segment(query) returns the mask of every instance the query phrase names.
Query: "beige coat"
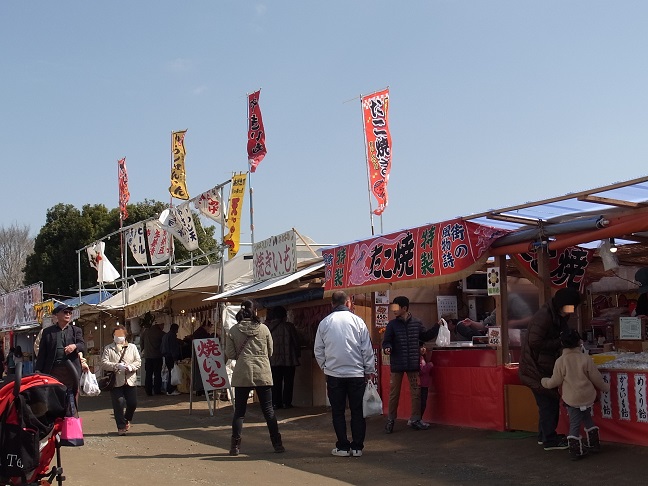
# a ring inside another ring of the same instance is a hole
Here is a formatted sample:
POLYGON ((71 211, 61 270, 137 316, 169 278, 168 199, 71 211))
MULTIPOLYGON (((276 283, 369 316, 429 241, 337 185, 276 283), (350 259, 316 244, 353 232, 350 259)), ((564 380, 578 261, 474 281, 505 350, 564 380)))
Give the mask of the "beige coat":
POLYGON ((249 320, 243 320, 230 329, 226 343, 225 354, 228 359, 237 360, 232 376, 232 387, 240 387, 271 386, 273 382, 269 359, 273 351, 273 343, 271 333, 265 324, 253 322, 249 320), (250 337, 243 348, 243 343, 248 336, 250 337), (236 356, 240 349, 240 356, 236 356))
MULTIPOLYGON (((129 343, 123 358, 121 362, 130 367, 130 371, 120 371, 116 373, 115 387, 120 387, 127 383, 131 386, 137 386, 137 380, 136 372, 141 366, 141 360, 139 352, 135 345, 129 343)), ((103 352, 101 362, 102 371, 117 371, 116 365, 120 361, 120 357, 122 352, 122 347, 112 343, 105 346, 103 352)))
POLYGON ((605 392, 609 392, 609 384, 604 381, 602 376, 592 360, 591 356, 583 354, 579 348, 566 348, 556 362, 554 368, 552 378, 543 377, 541 381, 543 388, 554 388, 562 385, 562 398, 567 405, 578 408, 582 406, 591 406, 596 399, 597 389, 605 392))

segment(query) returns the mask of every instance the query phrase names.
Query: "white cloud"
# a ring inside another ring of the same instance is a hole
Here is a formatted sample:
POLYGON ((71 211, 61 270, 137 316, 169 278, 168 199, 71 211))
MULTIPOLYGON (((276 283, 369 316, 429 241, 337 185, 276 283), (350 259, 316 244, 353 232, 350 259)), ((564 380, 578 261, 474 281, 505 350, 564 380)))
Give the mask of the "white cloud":
POLYGON ((181 73, 190 71, 193 66, 193 62, 189 59, 178 58, 167 62, 167 69, 172 72, 181 73))
POLYGON ((257 4, 255 7, 256 12, 257 16, 261 16, 265 14, 267 10, 267 9, 266 5, 262 4, 257 4))
POLYGON ((193 89, 192 92, 195 95, 200 95, 207 91, 207 86, 205 85, 200 85, 202 86, 198 86, 193 89))

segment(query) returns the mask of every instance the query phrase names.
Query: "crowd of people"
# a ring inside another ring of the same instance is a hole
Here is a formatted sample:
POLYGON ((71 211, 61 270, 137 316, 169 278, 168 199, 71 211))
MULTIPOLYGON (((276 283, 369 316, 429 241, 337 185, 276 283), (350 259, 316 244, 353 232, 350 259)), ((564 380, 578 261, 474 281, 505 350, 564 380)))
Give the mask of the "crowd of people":
MULTIPOLYGON (((610 390, 591 360, 580 351, 581 337, 567 322, 581 301, 577 289, 563 288, 533 315, 513 298, 509 303, 515 322, 522 320, 527 328, 522 344, 519 371, 520 381, 531 389, 538 408, 538 442, 546 450, 568 450, 574 460, 600 449, 598 430, 592 419, 591 408, 598 392, 610 390), (561 398, 566 404, 570 421, 569 436, 556 433, 561 398)), ((285 449, 274 410, 292 408, 296 368, 300 363, 301 350, 295 325, 289 321, 286 309, 280 306, 267 309, 265 323, 261 321, 255 301, 245 300, 236 316, 237 323, 227 331, 224 349, 225 357, 235 363, 231 379, 234 392, 229 455, 240 455, 243 426, 250 394, 256 395, 269 432, 270 442, 275 452, 282 453, 285 449)), ((363 453, 366 431, 366 420, 363 414, 363 399, 368 382, 376 380, 375 354, 367 324, 352 311, 352 298, 343 291, 335 291, 331 298, 331 312, 318 324, 313 347, 314 358, 324 374, 336 441, 331 455, 343 457, 360 457, 363 453), (350 411, 350 440, 347 431, 346 408, 350 411)), ((179 395, 171 380, 163 387, 162 370, 165 366, 169 376, 177 362, 185 357, 192 340, 215 336, 213 324, 207 320, 183 340, 178 338, 179 324, 172 323, 167 333, 162 323, 154 322, 141 333, 140 348, 130 341, 127 327, 116 325, 112 330, 113 341, 104 347, 101 357, 101 370, 114 373, 115 379, 110 395, 118 435, 127 435, 137 407, 137 371, 144 365, 144 390, 147 395, 179 395)), ((431 426, 423 420, 433 373, 430 351, 423 344, 436 338, 442 324, 438 323, 428 328, 410 310, 410 300, 404 296, 397 296, 390 303, 391 320, 387 323, 380 346, 390 366, 389 395, 384 432, 390 434, 394 432, 402 386, 409 387, 411 403, 407 426, 414 430, 426 430, 431 426)), ((52 313, 54 323, 39 334, 35 344, 35 371, 53 376, 78 397, 80 375, 89 369, 84 357, 85 347, 82 330, 72 322, 73 307, 59 304, 52 313)), ((482 334, 495 321, 495 311, 483 321, 447 319, 448 328, 454 340, 482 334)), ((13 374, 24 353, 19 345, 2 357, 7 373, 13 374)), ((195 394, 205 393, 198 378, 195 394)))

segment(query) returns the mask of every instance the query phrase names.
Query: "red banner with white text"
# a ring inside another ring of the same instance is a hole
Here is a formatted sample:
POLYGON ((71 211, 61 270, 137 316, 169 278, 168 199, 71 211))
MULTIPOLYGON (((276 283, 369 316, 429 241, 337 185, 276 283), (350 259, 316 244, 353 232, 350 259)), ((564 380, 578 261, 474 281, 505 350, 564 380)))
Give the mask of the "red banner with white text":
POLYGON ((129 202, 130 196, 128 185, 128 177, 126 167, 125 157, 118 161, 118 172, 119 194, 119 207, 122 220, 128 219, 127 203, 129 202))
POLYGON ((250 167, 250 172, 255 172, 257 167, 267 153, 265 142, 265 133, 259 104, 260 90, 248 95, 248 108, 249 112, 248 125, 248 141, 247 146, 248 156, 248 160, 250 167))
POLYGON ((370 191, 376 199, 378 206, 372 213, 380 216, 388 205, 387 188, 391 167, 391 152, 392 146, 388 120, 389 102, 389 90, 387 89, 360 98, 363 114, 363 119, 370 191))
POLYGON ((503 230, 459 219, 423 226, 323 250, 326 275, 325 290, 333 290, 424 279, 448 275, 466 270, 485 254, 496 239, 507 233, 503 230))

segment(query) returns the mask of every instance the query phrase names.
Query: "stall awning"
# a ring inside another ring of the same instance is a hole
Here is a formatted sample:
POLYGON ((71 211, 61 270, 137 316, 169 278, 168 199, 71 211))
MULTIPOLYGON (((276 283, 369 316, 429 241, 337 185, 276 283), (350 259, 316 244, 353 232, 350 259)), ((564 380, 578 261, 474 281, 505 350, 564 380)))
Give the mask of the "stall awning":
POLYGON ((208 298, 204 301, 211 301, 242 300, 247 297, 254 295, 268 295, 274 290, 278 290, 294 282, 323 268, 325 263, 321 261, 320 262, 310 265, 292 274, 275 277, 261 282, 252 282, 235 288, 208 298))

